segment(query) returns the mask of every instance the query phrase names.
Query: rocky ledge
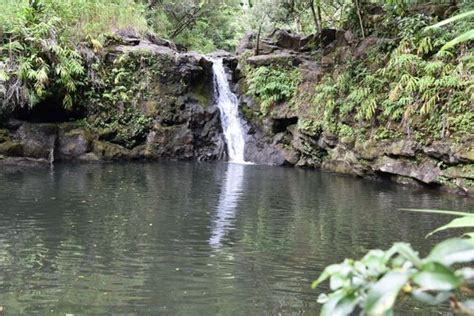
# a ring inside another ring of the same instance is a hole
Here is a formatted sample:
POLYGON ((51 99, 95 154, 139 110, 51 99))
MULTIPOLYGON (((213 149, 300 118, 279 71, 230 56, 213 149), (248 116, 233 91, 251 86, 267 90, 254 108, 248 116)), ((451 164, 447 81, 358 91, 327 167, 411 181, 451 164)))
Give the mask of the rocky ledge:
MULTIPOLYGON (((262 113, 259 101, 251 97, 247 92, 246 68, 255 69, 261 67, 298 69, 302 76, 301 89, 314 89, 324 75, 337 75, 341 68, 337 66, 349 57, 363 60, 371 47, 390 40, 372 36, 357 40, 350 31, 324 30, 322 36, 300 36, 284 30, 277 30, 267 38, 262 39, 257 50, 255 39, 257 34, 248 34, 239 45, 237 61, 234 62, 234 80, 235 88, 241 96, 242 108, 249 125, 249 150, 254 153, 247 153, 257 161, 264 161, 276 164, 318 169, 367 178, 387 178, 406 185, 437 188, 465 195, 474 196, 474 136, 459 138, 446 137, 435 140, 418 139, 409 133, 400 130, 400 136, 382 140, 370 136, 362 139, 352 135, 342 137, 323 129, 311 132, 300 127, 302 122, 309 114, 303 110, 304 104, 298 109, 287 102, 280 102, 274 105, 269 113, 262 113), (262 148, 262 142, 271 150, 253 150, 253 148, 262 148)), ((349 121, 344 123, 355 129, 354 122, 349 121)))
POLYGON ((218 108, 213 103, 212 63, 202 55, 195 53, 180 53, 172 43, 150 36, 143 38, 128 34, 117 34, 115 39, 99 53, 89 50, 83 50, 84 60, 101 65, 99 71, 91 66, 88 72, 97 71, 91 76, 97 81, 89 88, 91 92, 77 105, 75 113, 69 113, 51 99, 30 109, 29 105, 8 115, 0 125, 0 165, 43 165, 49 161, 101 161, 146 159, 213 160, 225 158, 225 144, 222 134, 218 108))

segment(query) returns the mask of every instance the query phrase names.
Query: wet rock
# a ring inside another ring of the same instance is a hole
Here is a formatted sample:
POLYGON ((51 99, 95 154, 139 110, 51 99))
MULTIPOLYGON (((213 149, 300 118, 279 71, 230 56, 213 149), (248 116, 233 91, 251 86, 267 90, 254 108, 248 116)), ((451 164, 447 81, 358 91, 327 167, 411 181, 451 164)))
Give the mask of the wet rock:
POLYGON ((454 158, 453 155, 451 148, 449 143, 437 141, 438 142, 434 142, 430 145, 423 148, 423 152, 430 157, 441 160, 444 162, 449 163, 457 163, 458 159, 454 158))
POLYGON ((338 140, 337 136, 329 132, 323 132, 318 142, 318 145, 322 148, 326 149, 329 148, 333 148, 337 145, 338 141, 338 140))
POLYGON ((13 168, 15 170, 19 169, 20 170, 27 168, 42 168, 49 167, 50 165, 49 161, 46 159, 37 159, 25 157, 3 157, 3 159, 0 155, 0 167, 4 167, 13 168))
POLYGON ((156 128, 148 137, 146 154, 148 158, 159 158, 157 157, 165 158, 169 158, 183 160, 188 160, 194 157, 194 149, 193 145, 194 137, 192 133, 185 124, 177 125, 166 127, 156 128))
POLYGON ((474 147, 462 148, 458 151, 455 153, 454 157, 464 162, 474 163, 474 147))
POLYGON ((50 154, 54 151, 58 129, 57 124, 39 124, 23 123, 18 129, 15 136, 23 146, 23 153, 25 157, 49 159, 50 154))
POLYGON ((376 163, 374 164, 373 169, 380 172, 403 176, 412 178, 427 184, 439 183, 438 178, 441 174, 441 171, 434 160, 425 160, 424 162, 418 163, 414 161, 403 160, 401 159, 396 159, 388 157, 383 157, 378 159, 376 163))
POLYGON ((403 140, 392 143, 386 150, 385 153, 391 156, 413 157, 415 157, 417 149, 418 149, 418 144, 413 140, 403 140))
POLYGON ((356 156, 361 159, 365 160, 372 161, 381 156, 384 154, 384 149, 383 144, 379 144, 375 142, 371 141, 361 142, 356 141, 354 149, 356 156))
POLYGON ((441 175, 449 179, 463 178, 466 179, 474 180, 474 165, 465 165, 463 166, 455 166, 442 170, 441 175))
POLYGON ((412 178, 404 176, 396 175, 392 175, 390 178, 390 180, 396 183, 402 184, 402 185, 414 187, 419 188, 425 187, 420 182, 412 178))
POLYGON ((94 141, 92 150, 95 155, 100 159, 105 161, 126 160, 131 160, 132 158, 131 151, 118 145, 106 142, 100 141, 94 141))
POLYGON ((92 149, 92 142, 93 138, 91 134, 87 131, 83 129, 72 129, 74 130, 67 131, 61 130, 59 134, 58 140, 57 155, 56 159, 63 160, 72 160, 80 157, 88 152, 92 149))
POLYGON ((324 170, 342 174, 346 174, 358 176, 363 176, 364 174, 364 170, 358 165, 342 159, 336 159, 334 160, 327 160, 322 163, 321 168, 324 170))
POLYGON ((13 141, 7 141, 3 143, 0 143, 0 155, 3 155, 13 157, 22 157, 23 155, 23 145, 17 142, 13 141))
POLYGON ((7 130, 5 129, 0 129, 0 143, 1 143, 11 140, 11 138, 7 130))

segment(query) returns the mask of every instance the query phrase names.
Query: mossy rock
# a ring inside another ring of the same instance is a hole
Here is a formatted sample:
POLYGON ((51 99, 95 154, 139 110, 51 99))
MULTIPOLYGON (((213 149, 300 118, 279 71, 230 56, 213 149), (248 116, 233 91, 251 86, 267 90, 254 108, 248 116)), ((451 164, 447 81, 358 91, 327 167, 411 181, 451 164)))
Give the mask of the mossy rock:
POLYGON ((118 145, 100 141, 94 141, 93 146, 93 152, 98 157, 104 160, 132 160, 132 152, 118 145))
POLYGON ((470 165, 450 167, 442 171, 442 176, 451 179, 461 178, 474 180, 474 164, 470 164, 470 165))
POLYGON ((12 141, 7 141, 0 144, 0 154, 3 155, 13 157, 21 157, 25 154, 24 153, 23 145, 20 143, 12 141))
POLYGON ((4 129, 0 129, 0 143, 1 143, 5 142, 11 139, 7 130, 4 129))

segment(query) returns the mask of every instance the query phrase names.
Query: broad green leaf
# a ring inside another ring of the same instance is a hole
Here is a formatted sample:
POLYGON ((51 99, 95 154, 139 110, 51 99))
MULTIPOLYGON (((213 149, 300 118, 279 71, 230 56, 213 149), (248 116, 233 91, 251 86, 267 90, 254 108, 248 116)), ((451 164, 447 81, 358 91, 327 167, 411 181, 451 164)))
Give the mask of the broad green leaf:
POLYGON ((453 22, 472 16, 474 16, 474 10, 470 10, 470 11, 456 15, 450 18, 446 19, 426 28, 426 30, 427 30, 440 27, 453 22))
POLYGON ((462 278, 467 281, 470 280, 474 280, 474 270, 473 268, 465 267, 466 268, 462 268, 456 271, 455 273, 462 278))
POLYGON ((409 273, 405 272, 389 272, 370 288, 365 303, 364 310, 369 315, 386 315, 391 312, 397 296, 402 287, 408 282, 409 277, 409 273))
POLYGON ((329 298, 327 294, 323 293, 318 296, 317 303, 321 304, 325 304, 326 303, 329 301, 329 298))
POLYGON ((452 40, 446 43, 441 49, 442 50, 447 50, 457 45, 457 44, 471 40, 474 40, 474 29, 472 29, 458 36, 452 40))
POLYGON ((439 293, 435 296, 418 289, 414 289, 411 293, 414 298, 423 303, 430 305, 437 305, 442 303, 446 301, 452 294, 452 292, 448 291, 443 291, 439 293))
POLYGON ((329 296, 329 300, 324 304, 320 316, 345 316, 351 314, 359 302, 360 298, 359 298, 353 293, 346 296, 344 292, 340 291, 333 294, 329 296))
POLYGON ((422 209, 415 209, 401 208, 400 210, 404 211, 415 212, 423 213, 438 214, 450 215, 459 216, 473 216, 474 218, 474 213, 462 212, 454 211, 442 210, 422 209))
POLYGON ((465 233, 465 234, 461 236, 466 237, 465 239, 467 239, 465 240, 471 243, 474 243, 474 233, 465 233))
POLYGON ((340 264, 334 264, 325 268, 325 269, 318 279, 313 282, 311 286, 314 289, 320 284, 329 278, 335 273, 337 273, 340 269, 340 264))
POLYGON ((398 253, 404 258, 409 261, 414 265, 418 267, 421 266, 422 262, 418 255, 418 253, 413 250, 409 244, 405 243, 395 243, 394 246, 386 253, 392 253, 390 252, 398 253))
POLYGON ((340 275, 341 274, 336 273, 330 277, 330 289, 333 291, 337 290, 343 287, 344 287, 344 285, 348 283, 349 280, 340 275))
POLYGON ((449 223, 445 225, 438 228, 427 235, 426 237, 428 237, 440 231, 447 230, 445 229, 459 228, 463 228, 470 227, 474 228, 474 217, 472 216, 466 216, 464 217, 456 218, 449 223))
POLYGON ((434 247, 429 255, 425 260, 435 261, 443 264, 447 266, 450 266, 455 263, 465 263, 470 262, 474 260, 474 244, 466 240, 462 239, 450 239, 440 243, 434 247))
POLYGON ((422 267, 422 271, 417 273, 413 276, 413 280, 422 290, 427 291, 449 291, 455 289, 461 285, 462 281, 460 277, 456 276, 454 272, 445 266, 437 262, 429 262, 422 267))

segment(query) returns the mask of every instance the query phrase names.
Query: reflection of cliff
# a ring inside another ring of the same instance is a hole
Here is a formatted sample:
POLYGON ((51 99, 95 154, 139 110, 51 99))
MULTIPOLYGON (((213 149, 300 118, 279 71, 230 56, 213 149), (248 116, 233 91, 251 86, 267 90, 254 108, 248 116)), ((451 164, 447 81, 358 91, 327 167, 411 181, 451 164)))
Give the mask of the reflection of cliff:
POLYGON ((242 193, 242 187, 244 176, 245 165, 229 163, 228 165, 224 182, 219 199, 217 210, 217 214, 214 220, 212 228, 211 237, 209 240, 209 244, 214 247, 219 248, 221 245, 221 241, 228 231, 232 229, 237 209, 239 199, 242 193))

